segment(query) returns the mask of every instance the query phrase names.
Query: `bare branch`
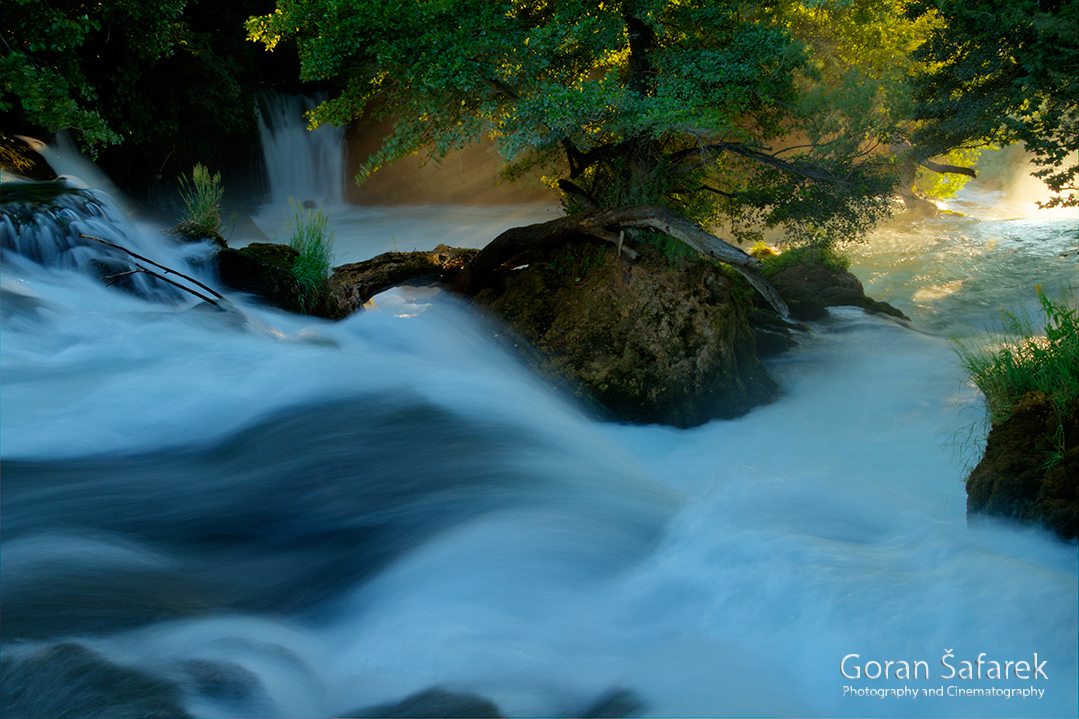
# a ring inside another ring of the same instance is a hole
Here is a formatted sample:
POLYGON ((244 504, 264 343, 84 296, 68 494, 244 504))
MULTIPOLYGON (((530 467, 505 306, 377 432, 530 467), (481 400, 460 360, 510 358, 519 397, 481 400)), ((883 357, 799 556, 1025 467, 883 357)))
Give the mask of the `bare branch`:
POLYGON ((219 306, 219 302, 192 289, 184 286, 160 274, 136 264, 137 269, 101 278, 108 281, 105 286, 111 286, 114 282, 123 277, 140 273, 144 273, 170 284, 180 289, 190 293, 215 306, 219 306))
POLYGON ((978 177, 976 171, 970 168, 958 166, 941 164, 928 160, 923 160, 920 164, 931 171, 943 174, 960 174, 974 178, 978 177))
MULTIPOLYGON (((137 259, 148 263, 160 269, 164 270, 166 274, 174 274, 211 293, 220 300, 225 300, 224 296, 202 283, 190 277, 135 253, 117 244, 110 241, 80 233, 81 237, 99 242, 122 251, 137 259)), ((144 268, 139 268, 143 271, 187 291, 216 305, 217 303, 203 295, 144 268)))

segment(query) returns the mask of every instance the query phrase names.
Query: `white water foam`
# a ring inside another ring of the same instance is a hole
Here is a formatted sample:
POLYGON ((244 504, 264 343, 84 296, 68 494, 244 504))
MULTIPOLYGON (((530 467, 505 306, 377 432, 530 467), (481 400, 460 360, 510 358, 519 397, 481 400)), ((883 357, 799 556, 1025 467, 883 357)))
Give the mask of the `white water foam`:
MULTIPOLYGON (((1054 293, 1068 289, 1075 265, 1066 256, 1076 224, 950 219, 884 228, 854 259, 870 293, 907 311, 917 330, 849 308, 832 311, 795 351, 768 365, 784 391, 779 401, 739 418, 689 430, 592 422, 559 395, 544 389, 491 340, 494 330, 454 303, 431 297, 429 310, 407 320, 372 312, 333 324, 244 305, 241 320, 156 305, 112 292, 83 277, 4 258, 4 286, 27 287, 28 300, 3 315, 0 442, 4 458, 84 456, 108 450, 160 451, 221 438, 278 410, 375 390, 417 394, 470 419, 525 427, 583 467, 611 466, 611 481, 574 491, 573 464, 550 460, 533 444, 491 459, 492 466, 533 464, 553 480, 541 506, 482 514, 441 531, 313 613, 232 613, 166 621, 81 641, 119 664, 157 671, 189 689, 188 710, 200 716, 331 716, 435 686, 487 696, 508 716, 574 714, 614 686, 631 690, 654 716, 1073 716, 1077 713, 1077 547, 1037 530, 992 523, 967 527, 962 470, 951 454, 950 435, 978 411, 979 400, 958 368, 948 335, 967 335, 1003 308, 1030 301, 1035 283, 1054 293), (601 510, 622 476, 640 476, 681 502, 653 548, 629 563, 601 510), (960 660, 1045 661, 1046 680, 943 679, 945 652, 960 660), (182 668, 194 661, 228 662, 255 687, 235 700, 201 691, 182 668), (1044 688, 1041 698, 953 697, 879 698, 844 694, 852 689, 1044 688), (850 653, 860 661, 926 661, 930 679, 846 679, 840 663, 850 653), (569 511, 580 497, 594 497, 598 515, 569 511)), ((409 219, 388 210, 381 220, 392 235, 409 232, 409 219)), ((398 469, 403 479, 424 470, 403 453, 398 469)), ((408 440, 422 443, 427 427, 408 428, 408 440)))

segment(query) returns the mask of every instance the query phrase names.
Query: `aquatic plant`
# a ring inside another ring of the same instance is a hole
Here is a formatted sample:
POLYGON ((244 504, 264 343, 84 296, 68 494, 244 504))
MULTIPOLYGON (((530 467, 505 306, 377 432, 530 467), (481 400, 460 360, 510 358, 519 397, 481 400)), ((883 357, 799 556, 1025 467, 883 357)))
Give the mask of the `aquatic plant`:
POLYGON ((181 197, 184 203, 183 223, 190 223, 210 235, 220 235, 223 228, 220 216, 220 205, 224 191, 222 186, 220 172, 211 176, 208 169, 198 162, 193 169, 190 184, 183 175, 179 177, 181 188, 181 197))
POLYGON ((291 216, 288 221, 290 236, 288 244, 299 253, 291 269, 300 287, 300 300, 301 310, 305 313, 310 312, 317 302, 319 297, 327 290, 327 281, 332 271, 334 235, 328 224, 328 217, 321 208, 307 208, 300 205, 290 198, 291 216))

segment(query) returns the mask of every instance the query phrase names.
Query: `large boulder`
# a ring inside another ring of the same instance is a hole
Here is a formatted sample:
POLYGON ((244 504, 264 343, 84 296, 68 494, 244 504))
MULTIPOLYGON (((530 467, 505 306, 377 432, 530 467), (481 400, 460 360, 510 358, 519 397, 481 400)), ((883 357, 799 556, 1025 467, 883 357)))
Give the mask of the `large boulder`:
POLYGON ((623 262, 615 248, 580 239, 554 252, 547 260, 505 274, 495 286, 479 292, 473 300, 507 322, 539 352, 528 356, 541 373, 563 377, 581 398, 597 403, 617 419, 689 427, 717 418, 732 418, 773 399, 778 388, 757 359, 755 338, 746 318, 752 307, 745 290, 716 265, 703 260, 671 260, 659 252, 646 253, 634 263, 623 262))
POLYGON ((1038 524, 1049 528, 1065 539, 1074 539, 1079 531, 1079 406, 1073 404, 1061 420, 1051 401, 1042 392, 1029 392, 1016 403, 1009 418, 994 425, 988 436, 984 455, 967 480, 967 519, 990 516, 1012 519, 1027 524, 1038 524), (1061 430, 1064 435, 1064 453, 1059 453, 1061 430))

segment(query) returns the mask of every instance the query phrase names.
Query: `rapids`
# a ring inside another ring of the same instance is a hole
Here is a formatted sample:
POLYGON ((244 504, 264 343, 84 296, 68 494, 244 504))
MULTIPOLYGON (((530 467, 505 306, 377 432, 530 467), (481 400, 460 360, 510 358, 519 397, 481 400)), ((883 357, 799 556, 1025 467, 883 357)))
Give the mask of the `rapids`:
MULTIPOLYGON (((279 313, 236 295, 234 311, 213 311, 186 294, 117 291, 82 273, 79 262, 37 262, 4 227, 0 413, 4 715, 57 715, 105 706, 100 715, 134 714, 145 696, 171 699, 193 716, 338 716, 393 702, 433 687, 485 697, 507 716, 576 715, 611 691, 624 690, 650 716, 1076 716, 1077 685, 1077 548, 1039 530, 998 524, 966 525, 961 440, 978 449, 980 400, 958 369, 952 338, 975 337, 1004 308, 1033 307, 1035 283, 1051 293, 1076 292, 1076 220, 1001 212, 998 198, 970 191, 960 199, 967 215, 891 222, 851 254, 868 293, 907 312, 911 327, 853 309, 834 309, 795 350, 767 364, 784 396, 744 417, 687 430, 600 422, 527 372, 499 342, 499 330, 450 298, 420 287, 379 297, 377 309, 334 323, 279 313), (984 661, 1042 661, 1043 678, 943 677, 985 652, 984 661), (1042 690, 1033 696, 951 696, 953 689, 1042 690), (899 662, 925 662, 929 676, 895 678, 899 662), (881 690, 939 690, 943 696, 879 696, 881 690), (890 660, 891 678, 866 678, 890 660)), ((340 262, 372 256, 401 239, 420 250, 466 235, 479 245, 524 217, 543 218, 548 208, 365 208, 331 205, 340 262)), ((201 247, 181 252, 150 228, 104 210, 120 237, 135 238, 156 260, 199 274, 201 247)), ((255 218, 272 238, 282 209, 271 202, 255 218)))

